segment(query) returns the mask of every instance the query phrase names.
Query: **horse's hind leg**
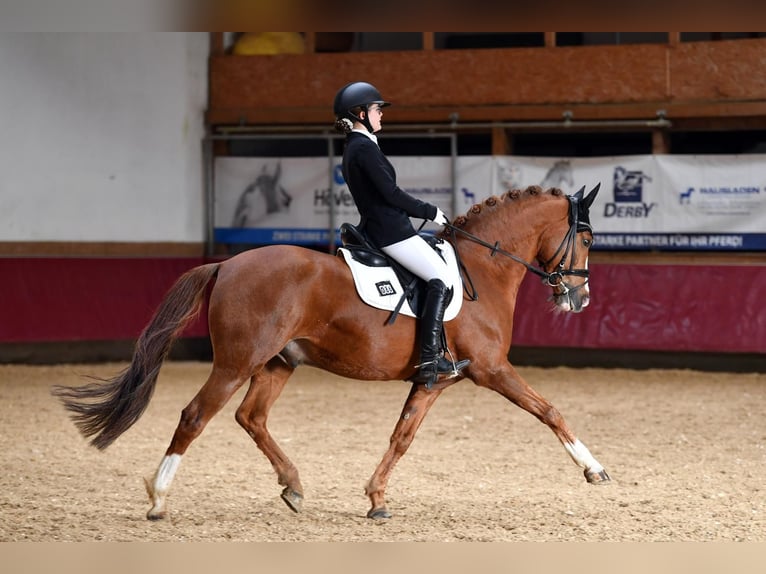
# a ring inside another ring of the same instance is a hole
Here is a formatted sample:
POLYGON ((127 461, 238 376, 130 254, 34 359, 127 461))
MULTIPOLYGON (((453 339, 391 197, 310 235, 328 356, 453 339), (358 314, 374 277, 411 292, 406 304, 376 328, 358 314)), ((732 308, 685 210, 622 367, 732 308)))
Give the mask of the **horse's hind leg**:
POLYGON ((297 469, 281 449, 268 431, 267 422, 269 411, 281 393, 289 377, 295 370, 278 358, 272 358, 260 372, 253 377, 246 395, 236 413, 236 419, 271 463, 277 475, 279 484, 285 487, 280 496, 293 511, 300 512, 303 500, 303 490, 297 469))
POLYGON ((194 398, 183 411, 172 440, 157 470, 151 479, 145 479, 146 489, 153 507, 147 513, 147 519, 156 520, 166 517, 166 499, 169 488, 184 454, 193 440, 199 436, 207 424, 220 410, 248 377, 231 377, 222 370, 214 368, 207 381, 194 398))
POLYGON ((438 384, 428 391, 423 385, 413 385, 391 437, 389 447, 385 454, 366 486, 365 491, 371 502, 371 509, 367 512, 367 517, 376 520, 386 519, 392 517, 385 505, 385 490, 391 473, 396 463, 405 453, 412 442, 419 427, 430 408, 446 386, 438 384))

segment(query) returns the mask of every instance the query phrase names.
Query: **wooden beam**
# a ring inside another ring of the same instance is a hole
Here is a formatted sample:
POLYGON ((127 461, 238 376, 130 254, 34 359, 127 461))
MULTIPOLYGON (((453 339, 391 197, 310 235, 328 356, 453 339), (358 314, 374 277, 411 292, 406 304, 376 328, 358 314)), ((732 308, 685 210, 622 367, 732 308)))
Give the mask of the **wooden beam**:
POLYGON ((213 142, 212 151, 214 156, 222 156, 229 155, 229 142, 225 140, 216 140, 213 142))
POLYGON ((209 32, 210 50, 210 56, 221 56, 225 54, 224 33, 220 32, 209 32))
POLYGON ((544 32, 544 43, 546 47, 555 47, 556 45, 556 32, 544 32))
POLYGON ((670 153, 670 138, 668 132, 665 130, 654 130, 652 133, 652 153, 656 155, 666 154, 670 153))
POLYGON ((492 138, 491 151, 492 155, 510 155, 512 152, 512 145, 506 129, 500 126, 494 126, 492 129, 492 138))
POLYGON ((316 52, 316 32, 304 32, 304 49, 307 54, 316 52))
POLYGON ((422 40, 423 44, 423 50, 434 50, 435 44, 435 32, 422 32, 423 36, 422 40))

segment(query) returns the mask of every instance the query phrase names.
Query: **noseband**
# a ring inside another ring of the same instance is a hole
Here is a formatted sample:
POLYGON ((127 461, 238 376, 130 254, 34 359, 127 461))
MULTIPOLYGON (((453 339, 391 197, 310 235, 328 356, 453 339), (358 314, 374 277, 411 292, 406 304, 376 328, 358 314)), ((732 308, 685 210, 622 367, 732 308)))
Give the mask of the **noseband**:
MULTIPOLYGON (((542 263, 543 268, 538 268, 517 256, 499 247, 499 242, 491 244, 449 223, 444 224, 453 234, 457 232, 474 242, 490 249, 492 258, 497 254, 505 256, 523 265, 531 272, 542 278, 542 282, 551 287, 559 287, 562 291, 562 295, 579 290, 587 284, 589 275, 589 269, 574 269, 576 246, 575 238, 578 232, 593 230, 587 221, 581 221, 579 216, 580 210, 578 197, 566 195, 569 204, 569 229, 551 258, 542 263), (586 281, 581 285, 574 287, 565 281, 567 276, 585 277, 586 281), (553 272, 548 272, 543 269, 556 259, 561 253, 561 257, 553 272), (569 267, 565 269, 567 257, 571 255, 571 259, 569 267)), ((467 293, 473 301, 478 297, 462 263, 461 267, 466 274, 468 283, 470 283, 472 293, 467 293)))

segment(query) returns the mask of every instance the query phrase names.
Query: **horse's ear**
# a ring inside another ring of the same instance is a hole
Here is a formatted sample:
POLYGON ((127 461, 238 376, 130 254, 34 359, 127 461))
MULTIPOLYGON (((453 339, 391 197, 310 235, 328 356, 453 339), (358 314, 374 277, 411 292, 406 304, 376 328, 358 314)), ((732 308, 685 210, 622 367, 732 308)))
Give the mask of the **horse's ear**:
POLYGON ((582 193, 585 189, 584 187, 578 192, 582 201, 582 204, 585 209, 589 209, 593 202, 600 188, 600 181, 588 194, 583 200, 582 197, 582 193))
POLYGON ((573 197, 579 202, 581 202, 583 198, 583 195, 585 190, 585 186, 583 185, 581 189, 580 189, 575 193, 573 197))

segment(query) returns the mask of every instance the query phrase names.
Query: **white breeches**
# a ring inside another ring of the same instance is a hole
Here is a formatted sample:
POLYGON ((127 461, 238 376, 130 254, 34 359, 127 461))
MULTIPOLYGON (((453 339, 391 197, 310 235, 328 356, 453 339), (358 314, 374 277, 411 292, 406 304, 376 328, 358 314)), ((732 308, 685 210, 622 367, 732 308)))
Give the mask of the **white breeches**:
POLYGON ((447 264, 423 238, 417 235, 388 246, 381 248, 384 253, 394 259, 404 267, 423 280, 441 279, 448 288, 453 288, 447 264))

